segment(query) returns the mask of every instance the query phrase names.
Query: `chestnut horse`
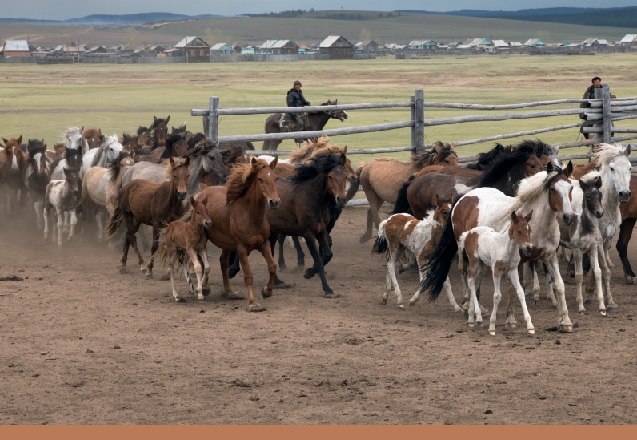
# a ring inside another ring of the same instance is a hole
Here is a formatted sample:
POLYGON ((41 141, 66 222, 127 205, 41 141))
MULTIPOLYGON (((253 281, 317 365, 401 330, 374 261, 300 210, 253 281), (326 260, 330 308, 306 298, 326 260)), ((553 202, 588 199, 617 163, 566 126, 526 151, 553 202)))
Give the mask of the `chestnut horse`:
MULTIPOLYGON (((361 244, 372 238, 373 228, 377 228, 380 221, 379 210, 385 202, 395 204, 398 194, 404 182, 414 173, 429 165, 441 165, 455 167, 458 163, 458 157, 453 148, 453 144, 444 144, 438 140, 432 148, 412 157, 409 163, 400 162, 390 158, 378 158, 362 164, 356 171, 359 178, 359 182, 362 186, 369 204, 367 215, 367 230, 359 240, 361 244)), ((359 188, 355 185, 349 191, 354 192, 359 188)))
MULTIPOLYGON (((307 112, 307 119, 308 123, 304 131, 321 131, 330 119, 339 119, 341 122, 348 118, 347 112, 340 110, 331 111, 307 112)), ((265 129, 265 134, 297 131, 293 127, 285 126, 281 128, 280 120, 286 115, 282 113, 276 113, 266 118, 265 129)), ((262 151, 271 150, 276 151, 282 140, 266 140, 263 144, 262 151)), ((337 100, 331 101, 329 100, 321 106, 330 105, 337 105, 337 100)))
MULTIPOLYGON (((255 300, 253 288, 253 277, 248 257, 252 250, 259 250, 265 259, 268 267, 269 277, 267 285, 263 287, 261 292, 264 298, 272 296, 276 270, 276 264, 273 258, 268 238, 271 231, 267 216, 270 211, 275 212, 281 201, 278 194, 276 183, 277 177, 273 170, 276 165, 276 159, 269 165, 264 161, 253 158, 250 163, 235 165, 225 186, 215 186, 207 187, 196 196, 196 200, 204 201, 207 212, 214 226, 206 231, 208 239, 216 246, 222 249, 220 262, 223 285, 223 296, 227 298, 240 298, 231 290, 228 272, 231 252, 237 250, 249 298, 248 312, 260 312, 266 309, 255 300)), ((204 289, 209 290, 209 286, 206 282, 204 289)))
POLYGON ((183 215, 183 201, 186 197, 186 189, 190 173, 188 169, 189 157, 184 160, 170 158, 170 165, 165 169, 170 179, 160 183, 155 183, 140 179, 131 181, 120 189, 118 196, 118 205, 115 211, 111 216, 106 227, 107 240, 113 236, 121 224, 125 219, 127 229, 121 262, 120 272, 125 273, 127 256, 129 248, 132 245, 137 254, 140 269, 144 269, 144 261, 138 249, 135 235, 141 224, 151 225, 153 229, 153 242, 150 259, 146 267, 146 278, 152 277, 153 261, 153 255, 158 248, 159 228, 183 215))
MULTIPOLYGON (((532 230, 533 251, 529 257, 523 257, 522 262, 529 260, 539 260, 545 262, 548 268, 549 288, 550 295, 557 289, 557 299, 551 297, 558 310, 558 330, 572 333, 573 327, 569 317, 565 297, 565 287, 561 276, 556 252, 560 238, 558 215, 561 223, 568 225, 574 222, 575 218, 570 199, 570 194, 573 186, 567 176, 571 174, 572 168, 554 171, 551 162, 547 167, 547 172, 540 172, 521 181, 516 198, 507 196, 495 188, 477 188, 470 191, 460 198, 453 208, 451 218, 444 230, 438 246, 426 264, 426 274, 421 283, 421 289, 429 292, 429 299, 433 301, 438 297, 446 280, 452 263, 458 252, 458 242, 462 234, 477 226, 488 226, 496 230, 501 230, 510 218, 511 212, 515 211, 525 215, 533 210, 533 216, 530 222, 532 230)), ((460 273, 467 292, 466 271, 460 273)), ((507 323, 514 325, 514 320, 511 309, 507 323)), ((530 319, 527 319, 527 329, 530 333, 533 329, 530 319)))

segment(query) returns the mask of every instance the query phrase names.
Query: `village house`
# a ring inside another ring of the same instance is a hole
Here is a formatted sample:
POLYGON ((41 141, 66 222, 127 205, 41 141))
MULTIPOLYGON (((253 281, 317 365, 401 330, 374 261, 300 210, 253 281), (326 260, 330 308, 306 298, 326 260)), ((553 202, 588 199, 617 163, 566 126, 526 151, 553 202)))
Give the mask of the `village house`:
POLYGON ((213 54, 232 54, 235 52, 234 47, 225 42, 221 42, 219 43, 213 44, 210 48, 210 53, 213 54))
POLYGON ((4 58, 21 57, 26 57, 30 56, 30 48, 27 40, 6 40, 0 48, 0 57, 4 58))
POLYGON ((354 49, 352 44, 342 36, 332 35, 323 40, 319 45, 319 53, 329 55, 333 59, 349 59, 353 58, 354 49))
POLYGON ((174 46, 176 52, 175 55, 184 56, 187 63, 210 62, 210 45, 197 36, 188 36, 183 39, 174 46))
POLYGON ((287 54, 298 54, 298 45, 290 40, 266 40, 263 44, 258 47, 259 53, 266 54, 280 55, 287 54))

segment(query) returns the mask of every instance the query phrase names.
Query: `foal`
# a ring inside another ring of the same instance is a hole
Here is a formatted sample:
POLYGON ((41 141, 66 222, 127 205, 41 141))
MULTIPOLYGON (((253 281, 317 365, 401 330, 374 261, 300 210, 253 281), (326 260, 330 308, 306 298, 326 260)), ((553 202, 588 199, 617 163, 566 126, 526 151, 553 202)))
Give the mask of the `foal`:
POLYGON ((44 200, 44 238, 48 240, 49 228, 49 218, 50 210, 53 206, 56 212, 57 234, 58 247, 62 246, 62 237, 63 229, 69 228, 69 233, 68 240, 70 241, 74 235, 74 231, 77 220, 76 208, 78 204, 81 185, 80 180, 79 171, 75 169, 63 168, 65 176, 65 180, 52 180, 47 184, 44 200))
MULTIPOLYGON (((402 294, 396 278, 395 269, 396 262, 406 249, 414 253, 417 257, 419 267, 420 279, 424 276, 423 268, 424 264, 437 245, 445 224, 448 220, 451 209, 451 199, 442 199, 436 196, 436 210, 430 210, 427 216, 422 220, 418 220, 414 217, 407 214, 395 214, 380 223, 378 236, 373 247, 372 252, 380 254, 388 253, 386 284, 381 304, 386 305, 389 292, 394 288, 399 307, 404 308, 402 294)), ((451 290, 448 278, 445 287, 449 300, 455 311, 462 310, 457 304, 451 290)), ((413 306, 419 298, 421 292, 419 288, 409 302, 413 306)))
POLYGON ((194 293, 194 287, 190 281, 188 258, 193 264, 197 279, 197 300, 204 300, 202 289, 203 284, 207 285, 210 268, 207 257, 206 249, 207 237, 206 230, 211 226, 212 222, 206 209, 207 197, 197 201, 192 195, 189 201, 191 206, 190 219, 186 221, 181 219, 172 222, 165 228, 165 238, 161 243, 154 257, 168 266, 173 295, 176 302, 183 301, 179 296, 175 288, 174 279, 176 262, 183 265, 185 277, 189 284, 191 293, 194 293))
MULTIPOLYGON (((518 216, 514 210, 511 214, 511 223, 498 232, 487 226, 478 226, 462 233, 458 241, 459 254, 464 250, 468 258, 467 281, 470 291, 470 300, 468 312, 468 325, 473 327, 477 316, 479 326, 482 321, 481 312, 476 293, 476 278, 482 263, 488 265, 492 271, 494 287, 494 295, 493 308, 490 320, 489 333, 495 336, 495 325, 497 309, 502 296, 500 288, 501 277, 506 274, 517 294, 520 301, 529 334, 535 333, 525 301, 524 292, 519 280, 518 269, 521 260, 520 251, 526 256, 530 255, 533 247, 529 222, 533 213, 532 209, 526 216, 518 216)), ((509 297, 508 311, 512 306, 512 301, 509 297)), ((463 258, 460 258, 460 264, 463 265, 463 258)), ((506 323, 510 323, 509 318, 506 323)))

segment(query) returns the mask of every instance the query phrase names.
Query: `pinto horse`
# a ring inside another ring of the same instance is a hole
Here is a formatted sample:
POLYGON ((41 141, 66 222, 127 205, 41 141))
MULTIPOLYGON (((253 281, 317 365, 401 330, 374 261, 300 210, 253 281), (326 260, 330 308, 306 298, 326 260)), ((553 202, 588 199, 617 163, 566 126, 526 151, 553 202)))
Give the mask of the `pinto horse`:
MULTIPOLYGON (((395 214, 380 223, 377 238, 372 249, 372 253, 387 254, 387 272, 385 289, 381 304, 386 306, 389 293, 393 286, 397 299, 399 308, 404 308, 402 294, 396 278, 395 268, 396 262, 405 250, 411 251, 417 258, 421 280, 424 275, 423 270, 426 260, 434 250, 442 233, 442 229, 448 220, 451 208, 452 199, 438 198, 435 210, 430 211, 425 219, 419 220, 407 214, 395 214)), ((449 300, 455 311, 461 310, 452 294, 450 284, 447 279, 445 287, 449 300)), ((419 289, 408 302, 413 306, 421 294, 419 289)))
POLYGON ((152 278, 153 256, 158 247, 159 231, 160 227, 180 217, 183 213, 183 201, 186 197, 186 188, 190 173, 188 169, 189 157, 184 160, 171 158, 165 173, 171 178, 161 183, 155 183, 140 179, 132 181, 121 188, 118 195, 118 206, 110 218, 106 227, 107 240, 113 236, 121 224, 125 220, 127 230, 121 259, 120 272, 125 273, 128 250, 132 245, 137 254, 141 271, 145 264, 137 246, 135 234, 142 224, 151 225, 153 229, 153 244, 151 250, 151 256, 146 267, 146 278, 152 278))
POLYGON ((524 178, 535 174, 544 169, 543 163, 537 155, 537 149, 536 145, 523 144, 513 149, 500 149, 497 145, 493 151, 500 151, 496 157, 492 156, 492 162, 486 171, 481 171, 456 167, 426 167, 405 182, 399 192, 393 213, 404 212, 410 212, 417 218, 422 218, 431 209, 435 206, 435 195, 442 196, 448 194, 451 189, 454 199, 475 187, 493 187, 498 189, 508 196, 516 195, 518 183, 524 178))
MULTIPOLYGON (((458 157, 453 148, 453 144, 444 144, 438 140, 433 148, 412 157, 410 163, 405 163, 389 158, 378 158, 361 165, 356 171, 359 178, 358 183, 362 185, 369 204, 367 215, 367 230, 359 240, 361 244, 372 238, 373 227, 377 228, 380 221, 379 210, 385 202, 395 204, 403 183, 414 173, 430 165, 439 165, 455 167, 458 163, 458 157)), ((358 188, 357 184, 353 184, 349 192, 354 193, 358 188)))
MULTIPOLYGON (((308 112, 307 115, 308 124, 303 131, 321 131, 330 119, 339 119, 342 123, 348 116, 344 110, 334 110, 331 111, 308 112)), ((282 113, 276 113, 266 118, 265 129, 265 134, 287 132, 296 131, 287 126, 282 128, 280 122, 285 115, 282 113)), ((263 144, 262 151, 271 150, 276 151, 282 140, 266 140, 263 144)), ((331 101, 329 100, 321 106, 330 105, 337 105, 337 100, 331 101)))
MULTIPOLYGON (((434 300, 438 297, 449 272, 453 260, 458 252, 458 242, 462 234, 477 226, 488 226, 496 230, 501 230, 509 219, 511 212, 515 211, 525 215, 533 210, 533 217, 530 222, 532 230, 533 251, 529 257, 523 257, 522 263, 526 260, 540 260, 547 264, 550 286, 549 293, 557 292, 557 300, 552 298, 558 310, 558 329, 563 332, 572 332, 573 327, 569 317, 565 297, 565 287, 561 276, 556 252, 560 238, 558 215, 565 226, 574 222, 575 216, 571 204, 570 194, 573 186, 567 176, 571 173, 572 167, 562 170, 553 171, 552 163, 547 166, 547 171, 538 173, 521 181, 516 198, 507 196, 495 188, 477 188, 470 191, 460 198, 453 208, 451 218, 445 227, 440 241, 436 249, 425 265, 426 275, 421 283, 421 289, 429 292, 429 299, 434 300)), ((462 270, 461 274, 465 291, 467 291, 466 271, 462 270)), ((515 321, 511 311, 507 322, 512 325, 515 321)), ((527 330, 531 331, 531 322, 527 319, 527 330)))
MULTIPOLYGON (((513 210, 510 224, 499 231, 487 226, 479 226, 462 233, 458 242, 459 252, 466 252, 468 260, 467 281, 470 291, 470 300, 468 312, 468 325, 474 327, 476 315, 480 326, 482 321, 480 305, 476 294, 476 279, 481 265, 485 264, 491 268, 494 286, 493 308, 490 320, 489 333, 495 336, 495 325, 498 306, 502 296, 500 288, 502 275, 506 275, 515 290, 522 307, 529 334, 534 334, 535 330, 526 306, 524 291, 519 280, 518 267, 521 260, 520 253, 528 257, 532 252, 531 228, 529 224, 533 212, 532 210, 525 216, 518 216, 513 210)), ((512 308, 512 302, 509 297, 508 309, 512 308)), ((507 313, 511 317, 513 313, 507 313)))
MULTIPOLYGON (((276 165, 276 160, 268 165, 263 161, 253 158, 249 164, 238 164, 233 167, 229 178, 225 186, 213 186, 205 188, 196 196, 196 200, 205 202, 206 210, 214 226, 207 229, 206 233, 209 240, 216 246, 222 249, 220 261, 223 284, 223 296, 229 298, 241 298, 231 290, 228 272, 231 252, 237 250, 249 298, 248 312, 260 312, 266 309, 255 300, 253 288, 253 276, 248 257, 252 250, 259 250, 265 259, 268 267, 269 277, 267 285, 263 287, 261 292, 264 298, 272 296, 276 270, 276 264, 273 258, 268 238, 271 231, 267 216, 270 211, 275 212, 281 203, 276 186, 277 177, 273 170, 276 165)), ((209 290, 209 286, 206 282, 204 289, 209 290)))

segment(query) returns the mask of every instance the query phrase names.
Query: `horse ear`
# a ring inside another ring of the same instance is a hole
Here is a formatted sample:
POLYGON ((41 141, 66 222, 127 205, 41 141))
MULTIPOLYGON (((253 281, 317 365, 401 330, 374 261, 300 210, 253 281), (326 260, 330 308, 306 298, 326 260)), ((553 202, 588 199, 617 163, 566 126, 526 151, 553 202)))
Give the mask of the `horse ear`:
POLYGON ((190 204, 193 208, 195 205, 195 199, 193 195, 191 195, 189 201, 190 204))
POLYGON ((165 121, 166 126, 170 120, 170 115, 168 115, 165 121))
POLYGON ((626 156, 630 156, 631 152, 631 144, 628 144, 625 150, 625 154, 626 156))
POLYGON ((274 170, 278 163, 278 156, 276 156, 275 159, 270 162, 269 167, 274 170))
POLYGON ((595 181, 595 186, 598 190, 599 189, 602 187, 602 181, 601 176, 597 176, 596 180, 595 181))
POLYGON ((200 181, 199 186, 200 191, 202 191, 210 186, 202 182, 201 183, 200 181))
POLYGON ((171 166, 174 166, 175 163, 173 158, 172 156, 169 158, 169 162, 171 166))
POLYGON ((343 149, 343 154, 346 154, 347 152, 348 145, 347 147, 346 145, 343 149))
POLYGON ((22 136, 21 134, 17 141, 19 145, 20 144, 22 143, 22 136))
POLYGON ((518 218, 514 210, 513 212, 512 210, 511 215, 511 220, 513 223, 517 223, 518 222, 518 218))
POLYGON ((185 162, 185 166, 188 167, 190 163, 190 156, 187 156, 185 162))
POLYGON ((564 172, 564 173, 566 176, 570 176, 572 174, 573 170, 573 165, 571 161, 570 160, 564 172))
POLYGON ((437 206, 440 202, 440 198, 438 194, 436 192, 435 197, 435 201, 437 206))
POLYGON ((546 170, 547 168, 547 173, 550 173, 554 171, 553 163, 552 162, 548 162, 547 165, 546 170))
POLYGON ((453 143, 449 143, 449 146, 452 151, 455 149, 455 144, 453 143))
POLYGON ((524 217, 527 222, 528 223, 531 219, 533 211, 532 209, 528 214, 524 217))
POLYGON ((259 162, 258 161, 256 157, 255 156, 251 156, 250 161, 249 163, 252 164, 259 162))

